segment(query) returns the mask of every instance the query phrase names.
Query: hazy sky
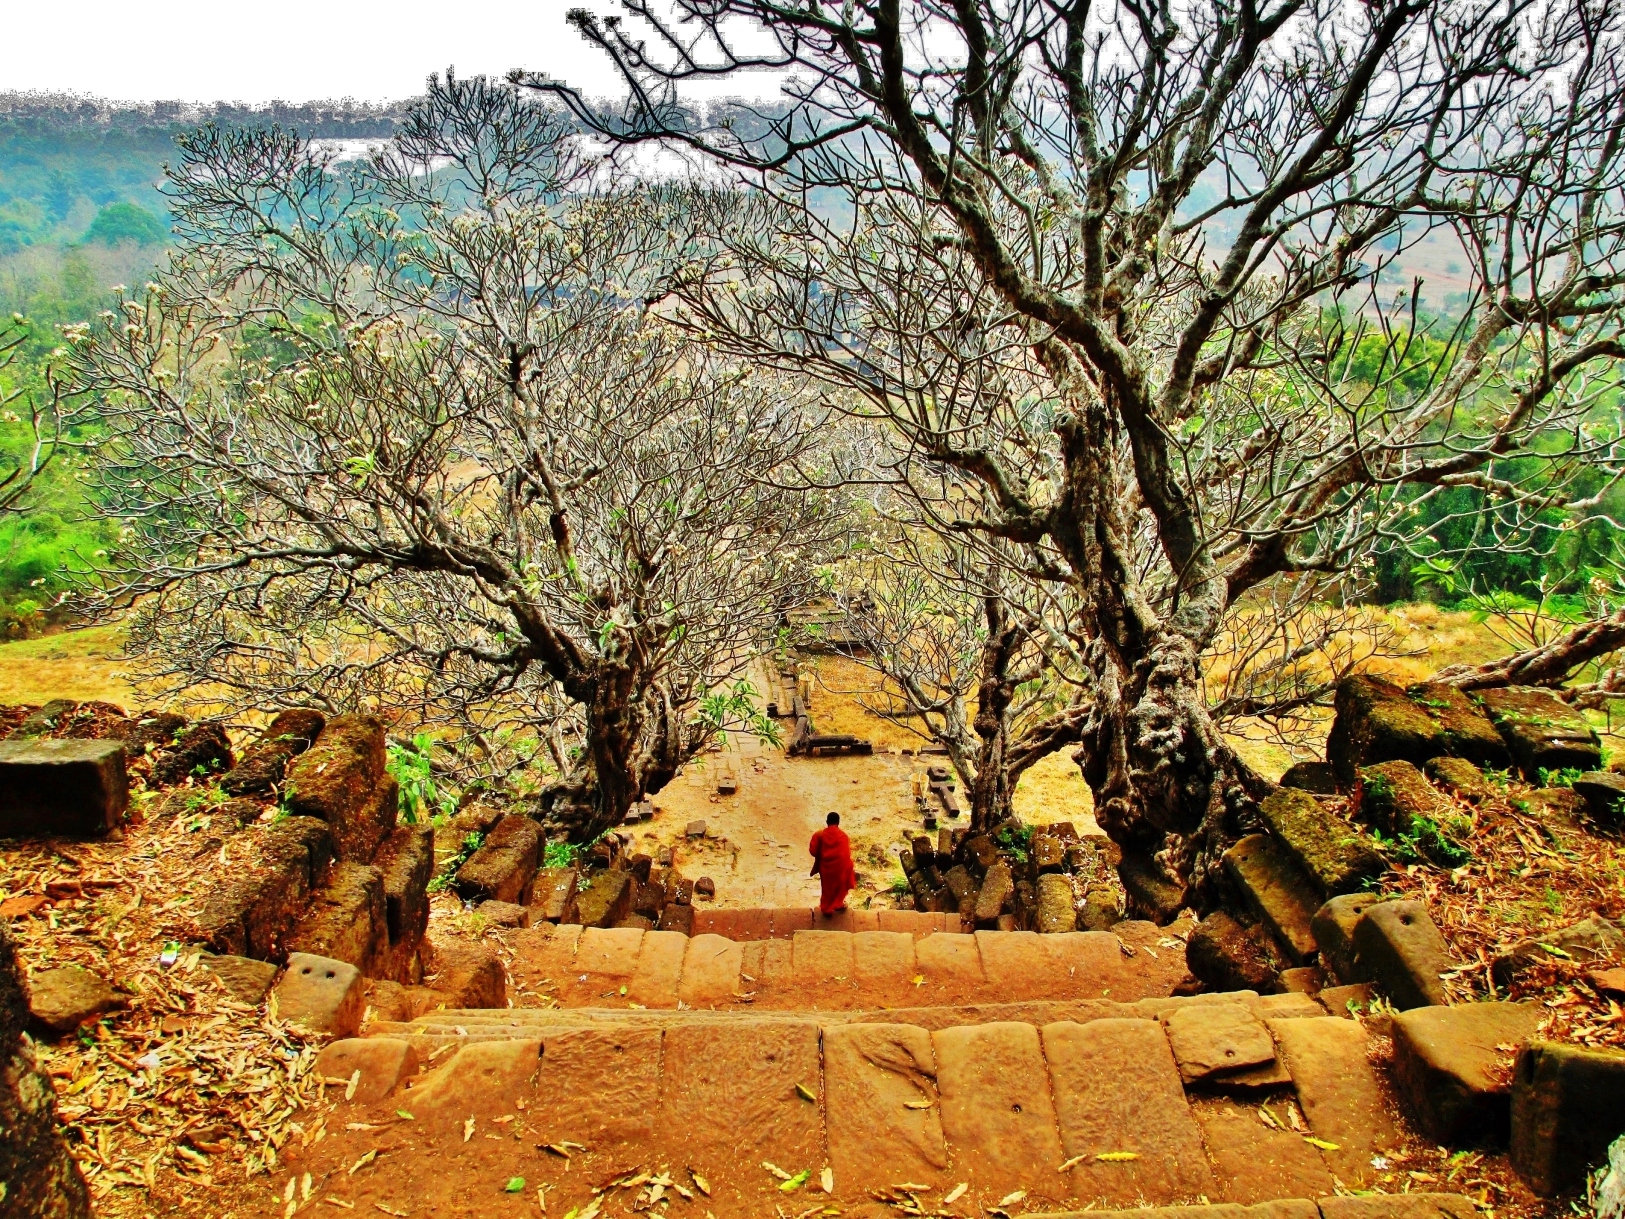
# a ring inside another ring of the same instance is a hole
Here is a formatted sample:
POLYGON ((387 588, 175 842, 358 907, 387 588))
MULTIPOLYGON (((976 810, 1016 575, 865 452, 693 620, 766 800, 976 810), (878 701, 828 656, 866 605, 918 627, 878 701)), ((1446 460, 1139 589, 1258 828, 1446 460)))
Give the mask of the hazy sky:
MULTIPOLYGON (((501 74, 514 67, 545 71, 600 96, 620 92, 606 61, 565 24, 564 13, 583 0, 456 0, 432 4, 417 0, 279 0, 248 4, 241 0, 78 0, 67 5, 25 4, 12 5, 3 23, 7 50, 0 72, 0 89, 69 91, 120 100, 297 101, 348 96, 370 100, 398 99, 419 93, 426 74, 453 65, 460 75, 501 74)), ((593 7, 614 11, 608 0, 593 7)))

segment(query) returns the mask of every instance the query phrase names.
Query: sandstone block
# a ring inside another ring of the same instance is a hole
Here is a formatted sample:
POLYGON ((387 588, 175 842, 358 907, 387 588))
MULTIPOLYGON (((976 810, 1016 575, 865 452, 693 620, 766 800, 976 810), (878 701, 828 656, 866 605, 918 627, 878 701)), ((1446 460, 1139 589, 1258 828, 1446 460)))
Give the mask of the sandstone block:
POLYGON ((407 1039, 379 1037, 375 1038, 351 1038, 332 1042, 323 1048, 313 1067, 314 1075, 344 1087, 359 1072, 355 1090, 350 1099, 357 1104, 372 1104, 392 1094, 403 1080, 415 1072, 419 1061, 418 1050, 407 1039))
POLYGON ((1336 717, 1327 742, 1327 754, 1343 787, 1352 788, 1359 768, 1386 761, 1405 760, 1418 765, 1435 756, 1452 753, 1483 765, 1504 765, 1505 748, 1493 726, 1467 697, 1453 687, 1424 683, 1404 689, 1379 676, 1357 675, 1345 679, 1338 687, 1335 701, 1336 717))
POLYGON ((1317 795, 1336 796, 1339 791, 1335 766, 1328 762, 1308 761, 1294 764, 1281 776, 1280 787, 1304 791, 1317 795))
POLYGON ((410 1092, 412 1112, 432 1129, 458 1131, 469 1117, 491 1117, 517 1112, 516 1100, 528 1100, 536 1089, 541 1064, 542 1040, 530 1039, 475 1041, 462 1045, 437 1068, 420 1079, 410 1092))
POLYGON ((708 1006, 727 1001, 740 990, 743 952, 744 945, 719 935, 705 933, 690 937, 686 946, 679 988, 679 996, 686 1005, 692 1007, 708 1006))
POLYGON ((1357 1022, 1323 1017, 1271 1019, 1267 1023, 1277 1042, 1280 1055, 1291 1074, 1304 1114, 1314 1135, 1338 1145, 1338 1151, 1326 1153, 1335 1173, 1348 1185, 1365 1181, 1375 1174, 1370 1161, 1378 1152, 1398 1146, 1403 1139, 1385 1108, 1381 1081, 1369 1058, 1366 1030, 1357 1022))
POLYGON ((191 777, 205 778, 232 769, 233 757, 229 739, 221 724, 209 721, 195 724, 181 733, 166 747, 156 750, 147 780, 149 787, 167 787, 191 777))
POLYGON ((1474 1219, 1478 1212, 1471 1199, 1458 1195, 1431 1193, 1411 1193, 1402 1195, 1329 1196, 1318 1199, 1322 1219, 1474 1219))
POLYGON ((382 874, 389 942, 391 946, 414 943, 421 939, 427 927, 429 912, 428 885, 433 876, 434 860, 434 829, 428 825, 400 825, 385 839, 373 861, 382 874))
POLYGON ((1187 939, 1186 952, 1187 965, 1193 975, 1215 990, 1244 990, 1265 991, 1274 987, 1281 965, 1277 951, 1267 935, 1254 928, 1245 927, 1221 909, 1210 914, 1199 923, 1187 939))
POLYGON ((1108 931, 1123 919, 1123 914, 1116 891, 1106 886, 1096 886, 1088 889, 1077 913, 1077 928, 1081 931, 1108 931))
POLYGON ((506 973, 500 959, 492 949, 482 944, 447 943, 442 945, 431 945, 425 940, 428 973, 424 979, 428 985, 445 996, 445 1005, 449 1008, 503 1008, 507 1006, 506 973))
POLYGON ((278 970, 274 963, 239 956, 206 954, 200 959, 200 967, 212 974, 235 999, 250 1006, 257 1006, 264 1001, 275 980, 278 970))
POLYGON ((327 723, 312 746, 290 761, 285 773, 287 802, 292 812, 325 820, 331 827, 337 858, 370 862, 383 838, 394 828, 397 811, 398 787, 385 771, 385 735, 382 723, 372 716, 338 716, 327 723))
POLYGON ((539 1144, 574 1141, 597 1151, 647 1145, 655 1133, 658 1114, 662 1034, 659 1029, 625 1027, 617 1029, 575 1029, 548 1032, 543 1039, 543 1073, 539 1078, 546 1100, 527 1115, 539 1144))
POLYGON ((389 945, 383 875, 376 867, 352 862, 336 863, 312 898, 311 906, 289 940, 289 951, 347 962, 364 973, 377 973, 389 945))
POLYGON ((328 1034, 335 1038, 353 1037, 359 1031, 364 1013, 365 989, 361 972, 353 964, 294 951, 289 956, 287 968, 272 992, 278 1018, 315 1032, 328 1034))
POLYGON ((576 896, 576 905, 581 923, 588 927, 612 927, 630 912, 632 879, 627 873, 615 870, 592 872, 581 878, 576 896))
POLYGON ((996 860, 988 868, 978 893, 974 916, 978 926, 992 927, 1000 914, 1006 911, 1014 897, 1014 879, 1009 865, 1002 860, 996 860))
POLYGON ((233 839, 233 849, 244 853, 227 883, 210 894, 196 919, 199 938, 216 952, 279 961, 286 956, 288 941, 310 905, 312 891, 325 875, 332 851, 330 831, 326 823, 310 817, 291 817, 263 826, 250 826, 233 839))
POLYGON ((1047 873, 1039 877, 1037 896, 1036 928, 1039 932, 1048 934, 1071 932, 1077 929, 1077 916, 1074 906, 1074 895, 1070 876, 1058 873, 1047 873))
POLYGON ((974 1190, 1000 1193, 1055 1179, 1055 1167, 1065 1160, 1039 1031, 1029 1024, 998 1022, 942 1029, 932 1034, 943 1131, 957 1172, 968 1178, 974 1190))
POLYGON ((1201 1003, 1177 1007, 1164 1018, 1167 1038, 1183 1081, 1188 1084, 1215 1076, 1273 1063, 1275 1059, 1275 1045, 1263 1023, 1243 1005, 1234 1003, 1201 1003))
POLYGON ((106 1013, 127 1008, 128 1002, 97 974, 78 966, 71 965, 34 973, 29 979, 29 1009, 34 1029, 54 1037, 71 1033, 82 1024, 106 1013))
POLYGON ((1448 1007, 1421 1007, 1398 1014, 1391 1022, 1395 1049, 1394 1074, 1397 1086, 1423 1133, 1441 1144, 1486 1143, 1503 1146, 1510 1135, 1510 1098, 1508 1086, 1499 1080, 1496 1069, 1504 1055, 1496 1046, 1519 1043, 1535 1033, 1543 1014, 1537 1005, 1485 1002, 1448 1007))
POLYGON ((1337 896, 1325 903, 1316 913, 1311 923, 1311 929, 1319 949, 1321 964, 1339 982, 1348 984, 1366 980, 1357 963, 1354 945, 1354 930, 1361 917, 1373 906, 1383 899, 1375 894, 1363 893, 1337 896))
MULTIPOLYGON (((664 1039, 658 1126, 670 1139, 676 1163, 758 1166, 764 1159, 787 1167, 820 1165, 824 1152, 819 1025, 809 1022, 777 1020, 735 1023, 695 1022, 668 1027, 664 1039), (798 1084, 820 1098, 809 1104, 797 1093, 798 1084)), ((741 1181, 747 1173, 713 1173, 713 1190, 720 1189, 719 1202, 733 1213, 751 1214, 728 1191, 746 1188, 741 1181)))
POLYGON ((1449 814, 1448 804, 1417 768, 1407 761, 1396 760, 1361 768, 1352 802, 1357 815, 1366 822, 1391 835, 1409 835, 1417 832, 1420 819, 1436 823, 1449 814))
POLYGON ((116 741, 34 739, 0 740, 0 837, 99 837, 122 823, 128 797, 124 747, 116 741))
POLYGON ((1424 773, 1437 785, 1467 801, 1476 803, 1499 794, 1499 789, 1486 778, 1480 768, 1463 758, 1441 756, 1429 760, 1423 767, 1424 773))
POLYGON ((1588 1169, 1603 1157, 1610 1143, 1625 1130, 1625 1053, 1539 1041, 1520 1050, 1514 1070, 1511 1106, 1511 1161, 1518 1174, 1537 1193, 1547 1196, 1583 1185, 1588 1169))
POLYGON ((1369 877, 1380 875, 1386 868, 1386 862, 1368 837, 1306 793, 1283 787, 1260 804, 1260 815, 1273 835, 1325 896, 1358 891, 1369 877))
POLYGON ((1320 991, 1316 998, 1332 1016, 1351 1018, 1368 1010, 1376 996, 1374 988, 1369 983, 1356 983, 1325 988, 1320 991))
POLYGON ((1185 904, 1185 889, 1169 876, 1154 859, 1136 854, 1125 854, 1118 865, 1118 873, 1128 899, 1130 913, 1135 917, 1145 917, 1163 926, 1173 920, 1185 904))
POLYGON ((1103 1204, 1131 1204, 1141 1198, 1186 1198, 1215 1192, 1199 1129, 1189 1109, 1174 1058, 1161 1026, 1153 1020, 1105 1019, 1082 1024, 1062 1022, 1045 1025, 1042 1034, 1065 1158, 1086 1157, 1069 1172, 1072 1193, 1103 1204), (1112 1152, 1134 1152, 1138 1160, 1117 1162, 1098 1159, 1112 1152))
POLYGON ((1572 783, 1572 790, 1585 800, 1589 811, 1596 820, 1605 825, 1616 826, 1625 821, 1625 774, 1609 771, 1594 771, 1582 775, 1572 783))
POLYGON ((1598 739, 1581 712, 1556 698, 1549 691, 1533 687, 1508 687, 1483 690, 1477 695, 1489 717, 1504 738, 1513 761, 1528 782, 1540 782, 1540 770, 1572 769, 1591 771, 1600 769, 1601 751, 1598 739))
POLYGON ((533 920, 530 907, 502 901, 483 901, 475 909, 488 927, 514 928, 528 928, 533 920))
POLYGON ((576 899, 579 869, 571 867, 542 868, 537 873, 533 885, 531 901, 536 917, 551 923, 572 922, 576 916, 576 899))
POLYGON ((1353 940, 1359 968, 1400 1011, 1428 1005, 1444 1005, 1448 999, 1440 976, 1451 968, 1447 947, 1438 929, 1420 902, 1406 900, 1378 903, 1368 909, 1355 925, 1353 940))
POLYGON ((1293 962, 1301 963, 1311 957, 1316 947, 1310 924, 1314 913, 1320 903, 1319 890, 1281 842, 1266 835, 1256 834, 1243 838, 1224 854, 1223 863, 1227 877, 1269 929, 1293 962))
POLYGON ((542 852, 542 837, 539 825, 528 817, 512 815, 502 818, 490 832, 484 842, 459 868, 455 883, 458 894, 466 900, 493 900, 523 905, 527 904, 542 852))
POLYGON ((1532 966, 1552 958, 1551 948, 1558 949, 1563 958, 1584 966, 1597 966, 1616 960, 1625 960, 1625 931, 1601 915, 1594 914, 1585 920, 1534 939, 1518 942, 1509 953, 1494 960, 1491 967, 1493 981, 1503 989, 1509 988, 1532 966))
POLYGON ((277 714, 257 739, 243 751, 233 768, 220 778, 220 787, 231 795, 245 795, 272 791, 282 782, 288 762, 311 746, 325 725, 325 716, 313 709, 289 709, 277 714))
MULTIPOLYGON (((1238 1110, 1227 1107, 1201 1107, 1195 1111, 1218 1185, 1218 1198, 1229 1203, 1249 1204, 1272 1201, 1282 1196, 1308 1199, 1335 1194, 1335 1183, 1319 1152, 1294 1131, 1264 1128, 1251 1109, 1238 1110)), ((1310 1211, 1305 1219, 1321 1219, 1312 1201, 1304 1204, 1310 1211)), ((1203 1219, 1210 1213, 1204 1208, 1203 1219)))
POLYGON ((658 926, 659 930, 676 932, 686 936, 693 934, 693 922, 694 912, 692 904, 669 904, 662 912, 658 926))
POLYGON ((916 1026, 891 1024, 830 1025, 822 1031, 829 1159, 838 1183, 902 1179, 930 1184, 949 1164, 939 1107, 919 1103, 937 1100, 936 1064, 930 1033, 916 1026))

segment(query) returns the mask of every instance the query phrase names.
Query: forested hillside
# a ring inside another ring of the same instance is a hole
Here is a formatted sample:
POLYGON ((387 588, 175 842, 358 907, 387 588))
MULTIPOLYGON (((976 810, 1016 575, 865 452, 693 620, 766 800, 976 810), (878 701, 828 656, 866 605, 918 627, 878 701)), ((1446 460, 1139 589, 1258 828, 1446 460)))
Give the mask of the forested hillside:
MULTIPOLYGON (((114 285, 138 285, 148 277, 170 239, 170 212, 163 186, 165 164, 175 158, 175 135, 209 122, 241 127, 288 126, 317 139, 362 139, 389 135, 398 119, 398 107, 344 103, 312 103, 252 109, 240 106, 122 105, 66 95, 0 94, 0 325, 11 318, 4 344, 15 343, 0 371, 0 477, 30 456, 29 406, 50 403, 47 367, 61 341, 60 326, 89 319, 107 306, 114 285)), ((116 540, 117 530, 87 498, 80 453, 58 453, 34 488, 27 513, 0 515, 0 636, 23 635, 42 626, 69 583, 69 569, 94 564, 116 540)), ((85 441, 92 433, 81 429, 69 438, 85 441)))

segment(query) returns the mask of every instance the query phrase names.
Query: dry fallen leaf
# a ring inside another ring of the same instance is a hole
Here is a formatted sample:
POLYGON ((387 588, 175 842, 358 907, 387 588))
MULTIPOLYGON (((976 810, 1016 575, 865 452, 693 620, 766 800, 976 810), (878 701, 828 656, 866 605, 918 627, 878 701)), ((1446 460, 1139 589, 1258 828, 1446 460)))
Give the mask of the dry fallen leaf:
POLYGON ((466 1143, 471 1139, 475 1129, 476 1119, 471 1115, 465 1122, 463 1128, 463 1142, 466 1143))
POLYGON ((832 1168, 826 1166, 822 1170, 820 1177, 820 1185, 823 1192, 827 1194, 833 1194, 834 1176, 832 1168))
POLYGON ((943 1201, 944 1205, 950 1205, 964 1196, 968 1189, 968 1182, 962 1182, 958 1184, 944 1196, 943 1201))
POLYGON ((1020 1202, 1026 1197, 1028 1191, 1022 1190, 1017 1190, 1007 1195, 999 1201, 997 1205, 1001 1208, 1007 1207, 1020 1202))

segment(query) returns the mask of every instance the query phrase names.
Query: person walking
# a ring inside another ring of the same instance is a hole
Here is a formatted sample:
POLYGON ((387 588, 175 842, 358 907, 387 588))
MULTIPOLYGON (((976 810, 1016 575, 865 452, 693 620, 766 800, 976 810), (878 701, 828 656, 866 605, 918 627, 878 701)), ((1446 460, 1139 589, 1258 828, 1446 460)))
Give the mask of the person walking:
POLYGON ((814 861, 809 875, 819 876, 821 883, 820 911, 826 917, 846 910, 846 895, 856 884, 849 837, 840 827, 840 815, 832 811, 826 817, 826 827, 812 835, 809 851, 814 861))

